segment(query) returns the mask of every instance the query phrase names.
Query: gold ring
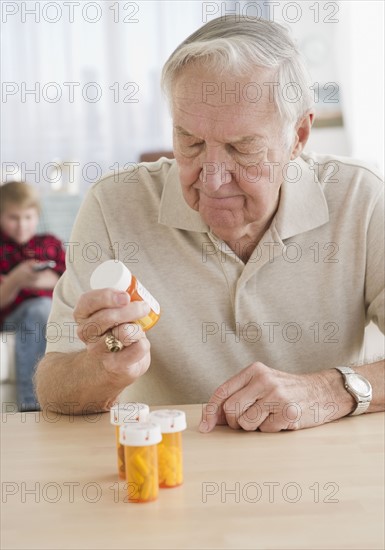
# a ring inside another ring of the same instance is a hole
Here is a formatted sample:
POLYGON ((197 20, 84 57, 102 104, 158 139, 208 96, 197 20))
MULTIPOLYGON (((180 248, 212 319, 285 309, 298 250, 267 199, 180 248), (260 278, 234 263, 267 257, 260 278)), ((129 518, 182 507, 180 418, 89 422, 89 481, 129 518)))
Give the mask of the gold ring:
POLYGON ((116 352, 120 351, 124 347, 122 342, 115 337, 112 333, 110 333, 105 336, 104 342, 109 352, 116 352))

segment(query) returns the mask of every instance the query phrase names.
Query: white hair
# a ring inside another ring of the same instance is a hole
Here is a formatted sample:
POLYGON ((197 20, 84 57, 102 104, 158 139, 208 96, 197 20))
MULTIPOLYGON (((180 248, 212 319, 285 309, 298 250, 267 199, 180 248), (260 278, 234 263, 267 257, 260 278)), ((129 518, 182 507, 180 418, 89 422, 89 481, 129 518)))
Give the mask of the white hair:
POLYGON ((278 23, 250 16, 226 16, 212 20, 200 28, 183 41, 171 55, 163 67, 162 76, 162 88, 171 104, 173 85, 177 76, 182 72, 183 68, 193 63, 200 63, 214 72, 244 76, 253 73, 257 67, 276 68, 275 81, 278 88, 274 90, 274 102, 284 123, 284 142, 289 148, 293 139, 293 131, 297 123, 313 107, 313 99, 310 87, 310 79, 302 57, 287 29, 278 23), (296 92, 290 97, 289 89, 296 92))

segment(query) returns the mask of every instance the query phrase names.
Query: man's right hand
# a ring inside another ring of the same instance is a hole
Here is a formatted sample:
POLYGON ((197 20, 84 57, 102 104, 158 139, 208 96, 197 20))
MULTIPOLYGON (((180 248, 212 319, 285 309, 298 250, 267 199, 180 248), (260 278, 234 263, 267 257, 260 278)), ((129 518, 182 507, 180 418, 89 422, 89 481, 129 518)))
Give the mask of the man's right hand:
POLYGON ((77 336, 87 345, 87 354, 100 362, 115 381, 117 385, 123 387, 131 384, 148 370, 150 363, 150 343, 141 327, 134 322, 150 313, 150 307, 147 303, 137 301, 131 302, 130 297, 126 292, 122 292, 109 288, 88 291, 81 295, 74 310, 74 318, 77 324, 77 336), (123 349, 117 352, 109 352, 104 341, 107 333, 111 333, 124 344, 123 349))

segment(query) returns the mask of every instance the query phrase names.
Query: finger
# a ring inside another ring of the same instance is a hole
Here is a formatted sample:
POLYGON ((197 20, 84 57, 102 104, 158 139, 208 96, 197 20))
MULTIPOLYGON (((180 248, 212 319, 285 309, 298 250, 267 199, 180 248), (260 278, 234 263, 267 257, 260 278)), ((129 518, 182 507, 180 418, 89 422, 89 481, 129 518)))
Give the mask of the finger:
POLYGON ((94 356, 105 365, 106 370, 112 373, 119 378, 130 376, 130 378, 134 379, 142 375, 148 369, 150 362, 150 341, 145 337, 115 353, 108 350, 103 339, 100 339, 95 343, 89 345, 89 352, 91 356, 94 356))
POLYGON ((281 403, 270 412, 270 416, 263 422, 259 426, 260 431, 271 432, 277 432, 283 430, 296 430, 300 428, 300 423, 302 412, 300 405, 294 402, 289 403, 281 403))
MULTIPOLYGON (((212 403, 203 404, 201 420, 200 422, 199 429, 202 432, 207 432, 206 428, 207 424, 206 418, 210 415, 217 411, 217 406, 212 403)), ((222 407, 219 412, 218 418, 216 424, 221 425, 227 425, 227 422, 225 414, 222 407)))
POLYGON ((111 329, 120 325, 134 322, 143 317, 149 313, 150 307, 146 302, 136 301, 128 304, 127 306, 110 308, 100 310, 86 319, 87 320, 80 320, 77 330, 77 335, 83 342, 88 343, 94 342, 111 329))
POLYGON ((202 413, 202 417, 201 422, 198 429, 202 432, 208 432, 212 430, 221 418, 222 422, 227 423, 226 417, 222 405, 225 399, 222 399, 221 394, 222 390, 220 386, 216 391, 210 398, 209 402, 205 406, 202 413))
POLYGON ((264 400, 260 399, 245 411, 239 419, 239 423, 242 428, 247 431, 252 431, 257 429, 268 432, 276 432, 286 428, 290 421, 283 421, 281 403, 277 401, 264 400))
POLYGON ((108 370, 119 373, 120 375, 125 377, 129 376, 131 380, 135 380, 144 374, 148 370, 151 361, 150 350, 150 341, 146 338, 144 338, 128 347, 123 348, 122 350, 116 353, 107 352, 106 358, 103 362, 108 370))
POLYGON ((287 429, 287 422, 285 425, 282 421, 282 417, 280 418, 272 413, 270 413, 266 419, 259 425, 259 429, 261 432, 270 433, 274 433, 287 429))
POLYGON ((111 332, 125 347, 129 346, 138 341, 142 338, 146 337, 144 332, 138 323, 125 323, 117 326, 112 329, 111 332))
POLYGON ((223 410, 223 408, 220 413, 217 421, 217 425, 225 425, 229 424, 227 422, 226 416, 223 410))
MULTIPOLYGON (((202 421, 199 427, 200 431, 207 432, 212 430, 218 422, 218 420, 223 412, 223 405, 232 395, 240 390, 249 383, 253 375, 252 370, 247 367, 235 375, 223 384, 219 386, 212 396, 211 396, 206 408, 202 417, 202 421)), ((226 413, 225 414, 227 421, 228 419, 226 413)))
MULTIPOLYGON (((237 430, 241 428, 240 424, 238 422, 244 411, 253 404, 254 401, 249 401, 243 406, 240 401, 234 399, 234 396, 233 396, 223 404, 223 408, 227 423, 233 429, 237 430)), ((240 394, 242 392, 237 392, 236 395, 240 394)))
POLYGON ((269 410, 265 407, 261 406, 260 402, 255 402, 243 412, 243 413, 238 419, 238 423, 241 428, 246 431, 253 431, 257 430, 262 423, 266 420, 269 415, 269 410))
MULTIPOLYGON (((255 402, 263 397, 265 388, 259 383, 258 379, 252 378, 251 379, 248 384, 239 391, 234 393, 223 405, 224 410, 228 424, 234 429, 240 429, 241 425, 239 424, 239 420, 255 402)), ((247 421, 247 414, 245 418, 247 421)))
POLYGON ((130 301, 130 296, 125 292, 120 292, 110 288, 103 289, 99 289, 88 291, 82 294, 79 299, 73 313, 75 320, 79 322, 89 317, 96 312, 103 309, 120 307, 127 305, 130 301))
POLYGON ((241 413, 240 412, 239 401, 234 399, 234 395, 238 395, 242 392, 237 392, 222 404, 222 408, 226 419, 227 424, 233 429, 237 430, 241 429, 238 423, 238 419, 241 413))
POLYGON ((234 413, 230 412, 231 413, 225 413, 226 419, 226 421, 230 428, 234 430, 239 430, 242 428, 241 427, 238 423, 238 418, 234 413))

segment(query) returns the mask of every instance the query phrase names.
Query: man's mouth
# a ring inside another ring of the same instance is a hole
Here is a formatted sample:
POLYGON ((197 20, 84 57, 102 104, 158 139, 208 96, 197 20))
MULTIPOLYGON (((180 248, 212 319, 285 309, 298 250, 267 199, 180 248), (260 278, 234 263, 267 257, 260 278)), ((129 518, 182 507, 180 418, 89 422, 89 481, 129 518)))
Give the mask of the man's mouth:
POLYGON ((200 192, 200 202, 208 206, 220 208, 224 208, 229 206, 233 206, 242 199, 241 195, 214 196, 209 196, 204 193, 200 192))

